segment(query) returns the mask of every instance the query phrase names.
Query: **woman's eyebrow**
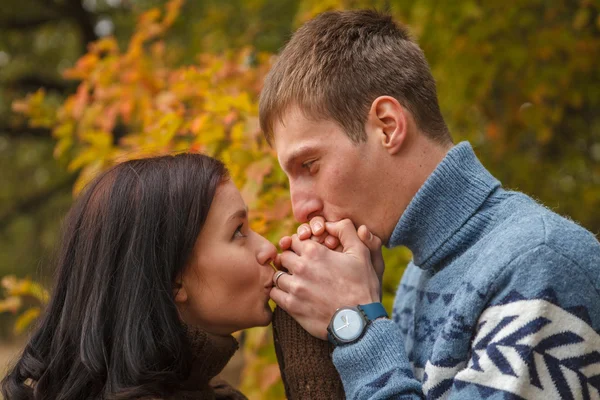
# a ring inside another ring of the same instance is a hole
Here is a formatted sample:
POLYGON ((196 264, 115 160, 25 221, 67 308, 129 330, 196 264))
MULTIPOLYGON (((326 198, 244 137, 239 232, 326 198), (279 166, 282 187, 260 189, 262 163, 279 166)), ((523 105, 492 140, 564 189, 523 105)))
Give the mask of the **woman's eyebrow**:
POLYGON ((237 219, 245 219, 247 216, 248 212, 248 208, 247 205, 244 209, 240 209, 231 214, 227 221, 229 221, 237 219))

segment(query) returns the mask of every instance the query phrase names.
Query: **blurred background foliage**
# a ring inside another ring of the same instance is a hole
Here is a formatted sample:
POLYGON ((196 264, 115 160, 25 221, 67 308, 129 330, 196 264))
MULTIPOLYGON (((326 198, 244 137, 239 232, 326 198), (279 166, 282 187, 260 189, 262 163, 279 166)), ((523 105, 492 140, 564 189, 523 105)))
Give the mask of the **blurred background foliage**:
MULTIPOLYGON (((261 137, 257 122, 257 97, 273 57, 300 24, 320 12, 333 9, 370 8, 389 10, 398 20, 408 24, 426 54, 437 82, 441 107, 456 141, 470 140, 485 165, 508 187, 523 191, 554 210, 573 219, 596 234, 600 232, 600 88, 600 3, 582 0, 483 2, 467 0, 459 2, 388 0, 206 0, 202 1, 116 0, 3 0, 0 4, 0 238, 0 275, 4 292, 0 306, 0 336, 8 340, 35 320, 51 286, 53 256, 61 219, 76 194, 96 173, 123 159, 183 150, 201 151, 224 159, 251 209, 252 227, 274 242, 297 226, 292 219, 285 175, 281 172, 274 154, 261 137)), ((252 329, 245 333, 240 387, 252 398, 279 398, 283 396, 268 329, 252 329)), ((384 283, 384 303, 390 308, 394 292, 410 254, 406 249, 384 250, 387 268, 384 283)))

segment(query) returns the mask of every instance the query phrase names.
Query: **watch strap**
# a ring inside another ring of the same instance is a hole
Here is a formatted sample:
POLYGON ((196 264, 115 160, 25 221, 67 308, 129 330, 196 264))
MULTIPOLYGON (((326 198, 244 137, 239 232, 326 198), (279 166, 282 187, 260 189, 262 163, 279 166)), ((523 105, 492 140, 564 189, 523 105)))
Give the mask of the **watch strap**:
POLYGON ((379 318, 388 318, 388 314, 384 307, 383 307, 382 303, 377 302, 373 303, 362 305, 357 306, 365 315, 369 322, 375 320, 379 318))

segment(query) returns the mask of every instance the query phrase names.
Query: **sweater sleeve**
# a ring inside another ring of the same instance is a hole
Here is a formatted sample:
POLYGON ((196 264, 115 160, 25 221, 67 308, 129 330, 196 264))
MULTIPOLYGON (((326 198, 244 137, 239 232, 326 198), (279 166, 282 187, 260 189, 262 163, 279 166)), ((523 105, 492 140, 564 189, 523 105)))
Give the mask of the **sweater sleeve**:
POLYGON ((412 369, 400 339, 401 335, 398 327, 393 321, 385 319, 379 319, 372 322, 368 327, 363 337, 358 341, 351 344, 338 346, 333 353, 333 361, 341 376, 347 398, 352 399, 419 399, 424 398, 421 382, 413 376, 412 369))
POLYGON ((278 307, 274 310, 273 321, 273 333, 276 353, 286 393, 286 397, 290 400, 303 399, 325 400, 344 399, 344 390, 339 375, 334 366, 331 359, 332 347, 329 342, 318 339, 306 332, 290 315, 278 307))

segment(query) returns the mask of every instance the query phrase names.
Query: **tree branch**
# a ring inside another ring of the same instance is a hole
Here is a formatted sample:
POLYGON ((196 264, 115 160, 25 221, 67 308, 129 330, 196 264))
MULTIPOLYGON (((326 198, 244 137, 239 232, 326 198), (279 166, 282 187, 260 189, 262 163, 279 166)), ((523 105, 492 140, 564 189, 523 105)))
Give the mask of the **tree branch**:
POLYGON ((36 128, 25 126, 0 126, 0 135, 7 136, 11 138, 19 138, 28 137, 52 139, 52 133, 50 129, 46 128, 36 128))
POLYGON ((27 30, 41 26, 47 23, 52 22, 58 21, 62 18, 59 16, 45 16, 43 17, 34 18, 26 20, 4 20, 0 21, 0 27, 4 29, 13 30, 27 30))
POLYGON ((64 80, 57 80, 43 76, 29 75, 25 75, 19 77, 12 81, 7 81, 7 86, 13 88, 25 89, 27 91, 31 91, 36 90, 42 87, 46 89, 56 91, 65 94, 70 94, 76 90, 77 86, 76 82, 68 82, 64 80))
POLYGON ((63 9, 70 14, 73 20, 78 25, 82 38, 82 51, 84 55, 87 51, 87 45, 92 42, 98 39, 94 29, 96 21, 95 20, 95 15, 84 9, 82 4, 83 0, 68 0, 67 7, 63 9))

